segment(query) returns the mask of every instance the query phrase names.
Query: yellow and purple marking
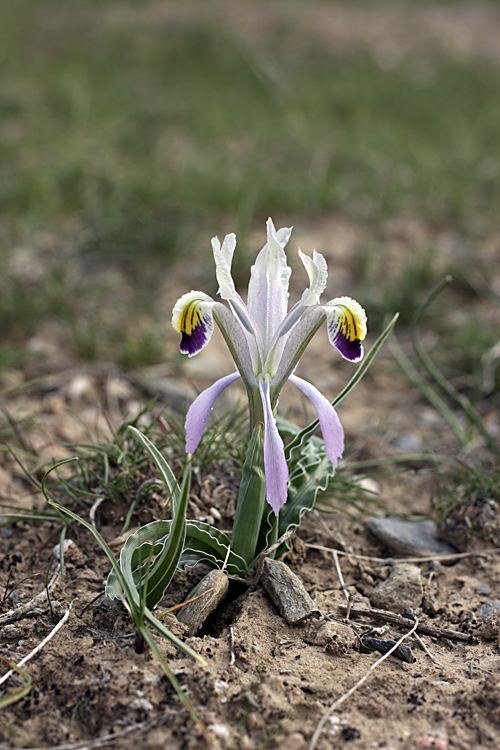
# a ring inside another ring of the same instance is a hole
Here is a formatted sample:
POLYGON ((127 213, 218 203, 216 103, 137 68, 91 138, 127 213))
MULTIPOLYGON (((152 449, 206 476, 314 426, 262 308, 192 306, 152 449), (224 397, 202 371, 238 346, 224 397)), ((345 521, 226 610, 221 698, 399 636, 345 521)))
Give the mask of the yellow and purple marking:
POLYGON ((210 308, 207 309, 207 302, 205 295, 201 296, 193 296, 193 293, 188 293, 180 299, 174 309, 173 322, 174 328, 182 335, 180 347, 181 353, 192 356, 200 351, 205 345, 211 337, 213 330, 213 322, 210 308))

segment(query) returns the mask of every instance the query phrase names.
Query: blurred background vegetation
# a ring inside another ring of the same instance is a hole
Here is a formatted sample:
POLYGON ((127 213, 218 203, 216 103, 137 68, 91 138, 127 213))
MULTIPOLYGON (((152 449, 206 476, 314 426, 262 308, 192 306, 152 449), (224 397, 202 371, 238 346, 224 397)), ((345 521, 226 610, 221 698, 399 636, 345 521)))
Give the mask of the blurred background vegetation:
MULTIPOLYGON (((365 303, 372 326, 380 326, 384 313, 401 310, 403 326, 435 282, 447 271, 456 276, 453 298, 432 323, 442 342, 451 331, 455 342, 446 367, 475 381, 498 338, 498 311, 500 254, 498 223, 500 203, 500 4, 489 2, 373 2, 201 0, 18 0, 0 4, 0 327, 2 339, 0 366, 50 372, 62 350, 74 361, 106 359, 131 368, 162 361, 169 318, 162 307, 161 292, 175 276, 176 260, 192 257, 198 265, 197 285, 216 293, 208 242, 211 235, 237 231, 240 250, 245 251, 249 234, 271 214, 280 226, 337 216, 364 231, 351 260, 358 287, 348 291, 365 303), (402 225, 403 248, 395 281, 387 284, 387 270, 394 263, 385 246, 402 225), (423 228, 416 240, 403 222, 423 228), (441 258, 445 240, 453 250, 441 258)), ((236 268, 240 284, 245 283, 248 265, 244 259, 236 268)))

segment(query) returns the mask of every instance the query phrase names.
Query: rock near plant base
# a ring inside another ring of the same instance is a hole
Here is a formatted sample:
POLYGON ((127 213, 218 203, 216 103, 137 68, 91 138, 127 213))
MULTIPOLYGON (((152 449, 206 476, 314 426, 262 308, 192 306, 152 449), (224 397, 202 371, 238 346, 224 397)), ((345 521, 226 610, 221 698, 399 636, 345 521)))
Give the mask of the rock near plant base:
POLYGON ((420 569, 415 565, 400 563, 395 565, 387 579, 379 583, 375 588, 370 597, 370 601, 373 607, 401 614, 408 608, 417 608, 421 604, 423 597, 423 588, 420 569))

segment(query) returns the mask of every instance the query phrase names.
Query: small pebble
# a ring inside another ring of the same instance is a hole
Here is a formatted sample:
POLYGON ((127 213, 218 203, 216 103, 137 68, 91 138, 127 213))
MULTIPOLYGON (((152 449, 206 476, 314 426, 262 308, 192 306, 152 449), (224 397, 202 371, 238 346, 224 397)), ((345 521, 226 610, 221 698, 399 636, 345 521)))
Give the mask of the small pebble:
POLYGON ((215 724, 211 724, 207 726, 207 730, 213 734, 222 743, 224 747, 229 747, 232 740, 232 736, 230 727, 226 724, 219 723, 215 724))
POLYGON ((393 441, 393 445, 399 450, 405 452, 418 452, 422 450, 422 440, 420 436, 410 435, 404 435, 397 438, 393 441))
POLYGON ((200 629, 209 616, 224 599, 228 590, 228 579, 225 573, 219 570, 212 570, 199 582, 189 594, 186 601, 199 597, 196 601, 191 602, 178 611, 177 618, 181 622, 189 627, 188 635, 192 636, 200 629))
POLYGON ((497 612, 489 616, 483 617, 481 619, 479 631, 481 636, 487 640, 498 639, 500 632, 500 612, 497 612))
POLYGON ((265 562, 261 580, 264 587, 273 601, 278 607, 281 614, 288 624, 296 624, 302 621, 310 615, 319 612, 319 609, 305 589, 300 579, 285 563, 267 558, 265 562))
POLYGON ((475 592, 477 595, 484 596, 488 596, 492 593, 491 589, 488 585, 484 584, 480 585, 479 585, 475 588, 475 592))
POLYGON ((500 611, 500 601, 497 599, 492 599, 482 604, 479 611, 478 616, 480 618, 488 617, 500 611))
POLYGON ((143 712, 147 714, 153 710, 153 705, 149 700, 142 698, 136 698, 132 700, 128 707, 130 711, 139 713, 143 712))
POLYGON ((356 641, 356 637, 354 631, 349 627, 340 623, 330 622, 326 622, 320 628, 316 634, 313 641, 315 645, 322 646, 331 653, 338 656, 344 654, 353 646, 356 641))
POLYGON ((307 744, 305 738, 302 734, 297 732, 293 732, 285 739, 283 743, 279 745, 279 750, 305 750, 307 744))
POLYGON ((417 566, 405 563, 399 563, 395 565, 387 579, 377 584, 370 597, 370 601, 373 607, 384 609, 397 613, 402 613, 408 608, 414 609, 420 606, 423 598, 423 588, 420 570, 417 566))

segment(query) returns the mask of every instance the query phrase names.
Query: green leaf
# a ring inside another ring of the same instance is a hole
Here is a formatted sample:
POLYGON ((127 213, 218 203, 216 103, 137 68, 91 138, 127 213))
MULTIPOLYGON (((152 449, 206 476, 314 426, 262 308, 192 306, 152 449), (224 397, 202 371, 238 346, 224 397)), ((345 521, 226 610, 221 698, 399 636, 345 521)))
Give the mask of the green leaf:
MULTIPOLYGON (((177 563, 177 568, 182 570, 203 563, 222 570, 225 562, 228 573, 240 577, 246 574, 247 568, 245 561, 230 549, 230 541, 224 533, 205 523, 198 521, 187 521, 184 547, 177 563)), ((148 575, 147 564, 152 556, 160 555, 169 542, 172 520, 151 522, 129 536, 122 549, 120 557, 120 569, 127 572, 127 579, 138 590, 144 585, 144 579, 148 575)), ((119 592, 116 586, 116 574, 114 570, 109 574, 105 593, 112 598, 119 598, 119 592)), ((156 559, 150 569, 156 564, 156 559)))
POLYGON ((11 692, 0 697, 0 709, 6 708, 26 696, 30 692, 32 685, 32 679, 30 675, 18 665, 2 656, 0 657, 9 667, 13 671, 24 681, 24 684, 11 692))
POLYGON ((217 568, 221 569, 227 557, 226 568, 229 574, 241 577, 247 573, 248 566, 245 560, 231 549, 231 544, 228 538, 224 533, 204 522, 189 520, 186 525, 186 536, 185 547, 178 567, 191 567, 199 562, 204 562, 217 568))
POLYGON ((254 559, 256 553, 262 519, 266 508, 266 482, 264 460, 264 425, 258 421, 253 431, 243 467, 235 517, 233 527, 232 542, 233 548, 238 555, 249 563, 254 559))
POLYGON ((181 493, 178 482, 168 463, 160 452, 152 442, 142 433, 136 428, 129 424, 128 428, 142 443, 150 455, 159 470, 172 502, 173 508, 173 516, 175 509, 175 504, 180 502, 180 495, 181 493))
MULTIPOLYGON (((302 446, 299 460, 289 460, 289 477, 288 498, 279 515, 278 538, 287 531, 298 526, 304 513, 312 509, 315 503, 318 493, 326 489, 330 480, 335 475, 335 469, 326 454, 324 443, 319 437, 312 436, 306 445, 302 446)), ((289 549, 286 543, 277 550, 277 558, 289 549)))

